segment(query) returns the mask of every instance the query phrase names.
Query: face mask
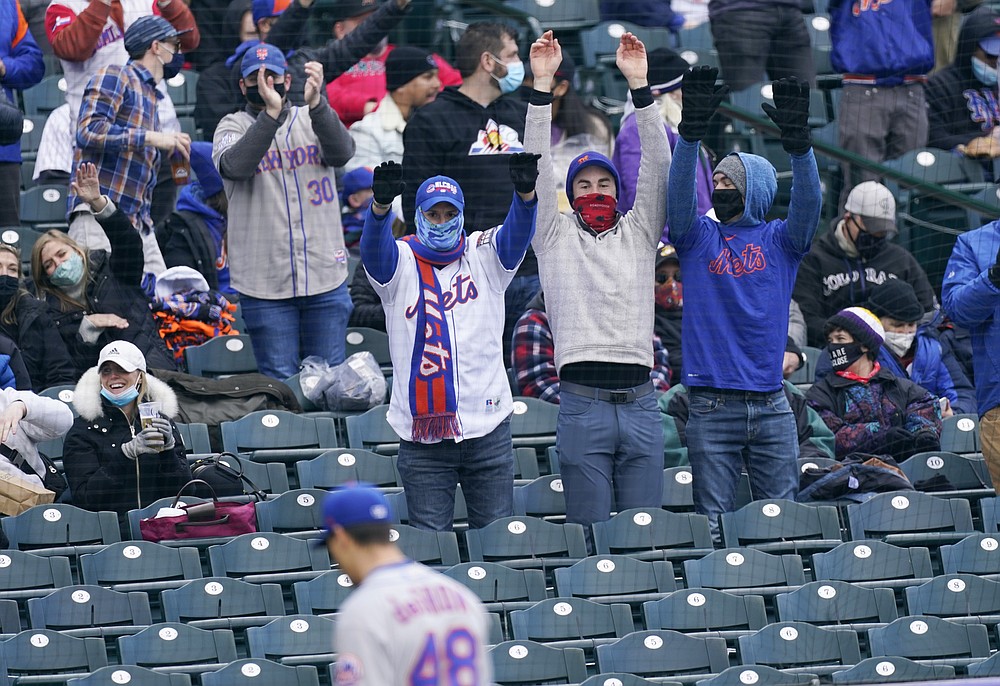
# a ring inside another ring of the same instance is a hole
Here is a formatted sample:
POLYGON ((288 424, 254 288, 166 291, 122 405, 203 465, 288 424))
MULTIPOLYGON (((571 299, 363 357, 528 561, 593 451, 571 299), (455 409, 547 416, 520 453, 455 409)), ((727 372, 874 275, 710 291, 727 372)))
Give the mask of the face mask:
POLYGON ((829 355, 834 371, 844 371, 861 358, 864 353, 861 348, 861 343, 856 343, 841 344, 836 347, 829 350, 829 355))
POLYGON ((611 228, 617 222, 617 200, 612 196, 600 193, 593 193, 574 198, 571 205, 585 225, 599 233, 611 228))
POLYGON ((975 77, 983 84, 989 86, 995 86, 998 82, 998 75, 997 68, 989 65, 976 57, 972 57, 972 66, 975 77))
POLYGON ((107 389, 102 387, 100 392, 101 396, 117 407, 122 407, 126 406, 138 398, 139 393, 138 388, 138 380, 137 384, 129 388, 123 390, 117 395, 107 389))
MULTIPOLYGON (((246 85, 246 99, 250 105, 260 108, 264 108, 266 104, 259 91, 257 84, 252 86, 246 85)), ((281 83, 275 83, 273 87, 276 93, 284 100, 285 94, 285 85, 282 81, 281 83)))
POLYGON ((715 189, 712 195, 712 201, 718 220, 723 223, 735 220, 742 216, 744 208, 744 201, 739 191, 735 189, 715 189))
POLYGON ((865 259, 869 259, 876 254, 885 240, 885 236, 875 236, 865 231, 860 231, 854 242, 860 256, 865 259))
POLYGON ((184 55, 179 51, 174 53, 171 61, 166 63, 160 62, 163 66, 163 79, 170 79, 177 75, 182 69, 184 62, 184 55))
POLYGON ((0 276, 0 303, 5 304, 16 294, 19 287, 19 280, 17 277, 9 276, 0 276))
POLYGON ((679 310, 683 308, 683 304, 682 283, 671 280, 655 286, 654 292, 656 305, 661 308, 667 310, 679 310))
POLYGON ((901 358, 911 347, 915 338, 915 333, 909 333, 891 332, 887 331, 885 334, 885 343, 893 353, 901 358))
POLYGON ((440 252, 446 252, 455 248, 461 239, 464 229, 464 214, 461 213, 452 219, 442 224, 434 224, 428 220, 419 207, 415 214, 416 234, 420 242, 427 247, 440 252))
POLYGON ((497 80, 502 94, 508 94, 517 90, 523 81, 525 73, 524 63, 519 60, 517 62, 509 63, 503 63, 507 70, 506 74, 503 78, 498 78, 491 73, 492 77, 497 80))
POLYGON ((78 254, 74 253, 57 267, 50 277, 50 282, 55 286, 62 288, 75 286, 79 284, 83 276, 83 262, 82 257, 78 254))

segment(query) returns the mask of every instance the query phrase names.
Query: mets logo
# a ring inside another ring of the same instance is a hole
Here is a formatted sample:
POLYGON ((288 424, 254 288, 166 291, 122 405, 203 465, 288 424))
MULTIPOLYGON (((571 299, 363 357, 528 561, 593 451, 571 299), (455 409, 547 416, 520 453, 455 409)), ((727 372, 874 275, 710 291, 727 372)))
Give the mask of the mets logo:
POLYGON ((263 47, 256 48, 256 56, 259 61, 265 61, 267 57, 268 53, 267 49, 263 47))
POLYGON ((429 184, 425 189, 425 193, 445 192, 454 195, 458 195, 458 189, 456 185, 442 180, 438 180, 429 184))
POLYGON ((766 259, 760 247, 751 243, 746 245, 741 254, 736 254, 727 247, 723 249, 717 257, 709 263, 709 271, 714 274, 722 275, 727 274, 737 277, 750 273, 766 269, 767 265, 766 259))

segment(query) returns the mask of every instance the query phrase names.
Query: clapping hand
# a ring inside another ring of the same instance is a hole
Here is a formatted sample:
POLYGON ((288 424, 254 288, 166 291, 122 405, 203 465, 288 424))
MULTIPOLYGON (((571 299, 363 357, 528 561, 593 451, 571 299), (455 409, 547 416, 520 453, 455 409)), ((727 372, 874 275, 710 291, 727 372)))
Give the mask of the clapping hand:
POLYGON ((549 29, 530 46, 529 53, 529 58, 533 79, 533 87, 543 92, 550 92, 553 78, 562 62, 562 51, 558 39, 553 38, 553 32, 549 29))
POLYGON ((707 135, 710 120, 729 91, 728 85, 716 86, 719 69, 707 66, 700 66, 690 69, 682 78, 682 119, 678 127, 679 134, 689 142, 699 141, 707 135))
POLYGON ((265 104, 265 108, 268 115, 275 119, 281 114, 282 104, 282 96, 278 94, 274 87, 274 76, 267 76, 265 68, 263 64, 258 71, 257 84, 259 93, 265 104))
POLYGON ((403 193, 404 187, 402 166, 398 162, 390 161, 378 165, 373 172, 373 190, 374 200, 378 205, 385 206, 391 205, 395 198, 403 193))
POLYGON ((321 63, 313 61, 309 61, 304 66, 307 78, 304 88, 304 96, 306 104, 311 108, 314 108, 320 104, 324 83, 323 68, 321 63))
POLYGON ((811 137, 808 123, 809 111, 810 89, 809 84, 794 77, 778 79, 772 84, 774 105, 765 103, 761 106, 765 113, 780 129, 782 146, 788 154, 798 155, 806 153, 811 148, 811 137))

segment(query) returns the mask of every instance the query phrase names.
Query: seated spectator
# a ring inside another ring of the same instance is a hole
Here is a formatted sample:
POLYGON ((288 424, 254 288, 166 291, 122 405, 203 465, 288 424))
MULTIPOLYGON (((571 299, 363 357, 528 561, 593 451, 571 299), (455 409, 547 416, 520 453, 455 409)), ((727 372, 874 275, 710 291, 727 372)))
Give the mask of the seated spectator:
POLYGON ((892 193, 882 184, 869 181, 858 185, 848 195, 843 216, 832 229, 815 241, 812 248, 800 265, 793 292, 793 297, 806 317, 809 345, 819 348, 825 346, 825 321, 839 311, 850 306, 864 306, 875 292, 893 278, 912 284, 924 313, 935 309, 934 294, 923 268, 906 249, 889 241, 897 233, 895 203, 892 193))
MULTIPOLYGON (((350 127, 377 108, 391 88, 387 88, 388 58, 396 48, 384 38, 354 65, 328 82, 326 93, 331 105, 335 109, 345 126, 350 127)), ((341 40, 353 32, 377 10, 377 4, 371 0, 336 0, 335 7, 337 19, 333 27, 334 39, 341 40)), ((446 86, 457 86, 462 84, 462 76, 440 56, 434 54, 429 56, 437 70, 439 79, 438 90, 446 86)), ((377 165, 381 160, 377 160, 369 166, 377 165)))
POLYGON ((435 99, 440 89, 438 67, 431 54, 419 48, 404 46, 392 50, 385 60, 385 81, 387 85, 387 94, 379 101, 377 109, 369 113, 349 127, 356 146, 355 154, 345 167, 348 171, 361 167, 373 167, 384 161, 401 162, 403 157, 403 132, 407 122, 415 109, 435 99))
POLYGON ((683 314, 683 287, 679 259, 673 246, 668 244, 657 248, 655 267, 654 335, 660 340, 667 351, 671 378, 679 379, 681 375, 682 347, 681 330, 683 314))
POLYGON ((116 249, 110 255, 102 250, 87 252, 63 231, 51 230, 39 238, 33 246, 31 271, 37 296, 48 305, 48 312, 64 341, 79 375, 94 365, 102 347, 115 340, 126 340, 138 345, 154 368, 175 369, 173 361, 157 333, 147 299, 141 287, 143 272, 142 241, 129 220, 108 197, 101 195, 96 166, 84 163, 78 171, 74 187, 77 196, 90 207, 116 249))
POLYGON ((876 362, 886 334, 877 317, 867 309, 852 306, 839 312, 828 320, 825 329, 829 344, 829 356, 834 372, 815 383, 807 393, 808 405, 817 411, 836 437, 836 456, 839 460, 851 453, 888 454, 900 462, 916 453, 940 449, 941 418, 938 404, 929 392, 906 378, 896 376, 876 362))
POLYGON ((181 435, 171 419, 178 415, 178 402, 174 391, 165 383, 149 375, 145 358, 139 348, 127 341, 114 341, 100 351, 96 366, 83 373, 75 389, 73 404, 78 414, 64 441, 64 465, 73 504, 87 510, 117 512, 122 531, 127 531, 127 511, 148 505, 160 498, 174 496, 192 477, 186 458, 181 435), (159 403, 159 415, 140 424, 138 405, 144 402, 159 403))
MULTIPOLYGON (((667 48, 657 48, 650 53, 649 81, 663 120, 671 149, 675 146, 679 134, 677 128, 681 119, 682 78, 689 65, 679 54, 667 48)), ((641 154, 638 133, 638 127, 633 108, 629 99, 616 141, 612 159, 619 171, 621 179, 619 206, 623 212, 630 209, 635 202, 636 184, 641 154)), ((709 151, 703 147, 699 154, 696 178, 697 200, 697 210, 700 216, 712 210, 712 193, 714 189, 712 178, 712 160, 709 151)), ((669 228, 666 224, 661 239, 665 244, 669 242, 669 228)), ((674 347, 668 345, 672 352, 674 347)))
POLYGON ((183 186, 175 210, 156 235, 167 267, 188 266, 200 272, 211 289, 220 291, 233 302, 239 297, 230 284, 227 239, 227 225, 228 203, 222 180, 212 160, 212 142, 199 141, 191 144, 191 167, 198 180, 183 186))
POLYGON ((371 203, 373 195, 372 187, 373 179, 373 170, 368 167, 358 167, 344 175, 342 180, 343 188, 342 197, 344 201, 341 214, 345 245, 352 254, 358 255, 358 246, 367 211, 371 203))
POLYGON ((1000 122, 1000 111, 997 106, 997 61, 1000 54, 1000 10, 984 4, 969 14, 962 25, 955 60, 949 67, 933 75, 927 85, 927 95, 929 126, 929 146, 948 150, 955 150, 970 158, 987 161, 1000 157, 1000 142, 994 134, 994 129, 1000 122))
POLYGON ((25 288, 21 280, 21 264, 20 251, 6 244, 0 244, 0 332, 12 341, 20 349, 30 388, 37 393, 52 386, 75 383, 78 377, 66 345, 49 315, 46 304, 32 296, 25 288))
POLYGON ((62 437, 73 424, 73 413, 66 404, 59 400, 40 396, 32 392, 5 388, 0 395, 0 462, 7 462, 0 469, 0 474, 14 467, 19 468, 26 479, 38 486, 45 486, 49 471, 38 450, 38 443, 62 437))
MULTIPOLYGON (((554 346, 552 332, 545 306, 544 292, 539 292, 529 304, 528 309, 518 320, 513 337, 511 366, 514 372, 519 395, 538 398, 559 405, 560 383, 554 359, 554 346)), ((649 375, 656 392, 666 392, 670 386, 671 370, 667 351, 659 338, 653 336, 653 347, 654 365, 649 375)))

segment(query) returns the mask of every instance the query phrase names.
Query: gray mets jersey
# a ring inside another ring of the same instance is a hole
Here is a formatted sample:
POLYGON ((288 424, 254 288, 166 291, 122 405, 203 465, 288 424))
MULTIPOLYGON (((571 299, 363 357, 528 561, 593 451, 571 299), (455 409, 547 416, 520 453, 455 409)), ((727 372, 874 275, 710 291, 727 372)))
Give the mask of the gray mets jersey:
POLYGON ((486 652, 488 629, 486 612, 478 598, 462 585, 415 562, 407 561, 381 567, 373 571, 345 601, 337 618, 334 650, 338 653, 335 682, 336 686, 487 686, 492 683, 492 664, 486 652))

